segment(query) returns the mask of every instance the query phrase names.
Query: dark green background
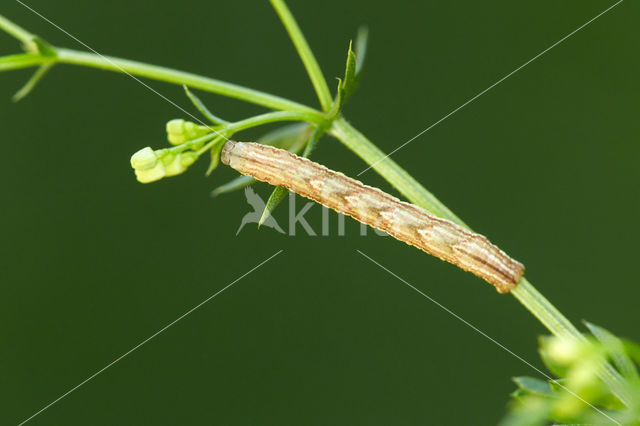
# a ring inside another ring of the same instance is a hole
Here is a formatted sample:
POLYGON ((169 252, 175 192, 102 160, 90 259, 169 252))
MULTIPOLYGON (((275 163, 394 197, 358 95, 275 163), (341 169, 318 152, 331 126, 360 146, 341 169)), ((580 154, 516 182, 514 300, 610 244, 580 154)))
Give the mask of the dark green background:
MULTIPOLYGON (((15 425, 280 249, 283 253, 31 421, 43 425, 185 424, 266 425, 342 425, 495 424, 504 412, 513 376, 537 373, 355 252, 364 252, 538 367, 536 336, 546 331, 511 295, 500 295, 479 279, 389 238, 358 236, 358 225, 350 220, 344 237, 289 237, 250 226, 235 236, 241 218, 249 209, 241 192, 211 200, 207 192, 235 175, 224 166, 205 179, 205 160, 181 176, 148 185, 137 184, 128 163, 130 155, 143 146, 164 147, 164 122, 185 115, 125 75, 59 65, 25 101, 12 105, 10 98, 31 71, 0 73, 1 166, 0 249, 0 423, 15 425)), ((586 319, 638 340, 639 177, 640 94, 637 2, 625 2, 392 156, 467 222, 526 265, 529 279, 572 321, 586 319)), ((347 44, 361 23, 371 28, 370 48, 361 85, 344 114, 387 153, 608 7, 610 1, 322 1, 290 0, 290 4, 331 84, 342 75, 347 44)), ((267 1, 121 0, 105 2, 29 0, 30 5, 98 51, 197 72, 316 105, 313 91, 297 55, 267 1)), ((0 12, 59 46, 82 47, 12 0, 4 0, 0 12)), ((352 176, 363 170, 363 163, 334 139, 326 137, 314 159, 352 176)), ((211 109, 230 120, 243 118, 263 110, 240 102, 202 94, 211 109)), ((152 86, 184 107, 190 106, 179 88, 152 81, 152 86)), ((19 51, 13 39, 0 35, 0 53, 19 51)), ((360 176, 367 183, 392 189, 372 171, 360 176)), ((320 208, 313 207, 307 219, 319 231, 320 208)), ((287 223, 286 207, 275 213, 281 224, 287 223)), ((255 189, 266 198, 270 189, 261 183, 255 189)))

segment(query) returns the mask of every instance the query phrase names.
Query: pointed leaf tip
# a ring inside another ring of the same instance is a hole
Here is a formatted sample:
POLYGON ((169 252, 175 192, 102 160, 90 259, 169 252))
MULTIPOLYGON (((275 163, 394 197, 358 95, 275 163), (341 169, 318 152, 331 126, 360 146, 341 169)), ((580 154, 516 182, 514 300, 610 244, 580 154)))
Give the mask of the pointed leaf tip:
POLYGON ((262 215, 258 224, 258 228, 270 217, 273 211, 282 200, 286 197, 289 191, 286 187, 279 186, 274 189, 269 198, 263 211, 262 215))
POLYGON ((365 26, 361 26, 358 30, 356 38, 355 46, 356 64, 356 74, 359 75, 362 70, 364 63, 366 55, 368 44, 369 29, 365 26))
POLYGON ((228 122, 210 112, 210 111, 200 99, 193 93, 189 89, 187 85, 182 85, 186 95, 199 112, 210 121, 214 124, 217 125, 227 124, 228 122))
POLYGON ((349 97, 352 93, 355 87, 357 81, 356 74, 356 55, 352 48, 352 44, 350 41, 348 52, 345 71, 344 79, 339 86, 339 90, 343 92, 340 96, 341 104, 344 104, 349 97))
POLYGON ((220 154, 226 142, 220 138, 220 141, 213 146, 210 150, 211 157, 210 164, 205 174, 206 176, 210 176, 212 172, 216 169, 219 164, 220 160, 220 154))
POLYGON ((616 367, 622 375, 623 377, 637 382, 640 381, 640 377, 634 364, 626 352, 624 343, 616 335, 601 327, 583 320, 585 325, 604 347, 616 367))
POLYGON ((51 68, 53 67, 54 63, 46 63, 38 68, 38 69, 31 77, 23 87, 17 92, 16 92, 12 98, 13 102, 18 102, 23 99, 33 91, 33 90, 51 68))

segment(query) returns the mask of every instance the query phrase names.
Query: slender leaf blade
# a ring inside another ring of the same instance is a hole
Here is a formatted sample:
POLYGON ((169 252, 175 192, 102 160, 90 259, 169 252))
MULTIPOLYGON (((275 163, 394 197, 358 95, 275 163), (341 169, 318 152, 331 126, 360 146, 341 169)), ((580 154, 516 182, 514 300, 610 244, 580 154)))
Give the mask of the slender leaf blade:
POLYGON ((543 380, 531 377, 525 376, 521 376, 519 377, 514 377, 512 380, 517 384, 518 388, 524 391, 528 394, 539 395, 537 396, 551 397, 555 395, 552 388, 548 382, 543 380))
POLYGON ((206 172, 206 176, 208 176, 216 169, 219 164, 220 160, 220 154, 225 144, 225 140, 222 140, 216 144, 210 149, 210 153, 211 157, 210 164, 206 172))
POLYGON ((338 87, 338 108, 341 109, 344 104, 353 92, 357 82, 356 71, 357 65, 356 55, 352 48, 352 44, 350 41, 348 52, 344 78, 340 83, 338 87))
POLYGON ((0 57, 0 71, 12 70, 17 69, 26 68, 42 64, 42 58, 40 55, 31 53, 24 53, 22 54, 17 54, 0 57))
POLYGON ((224 184, 219 186, 211 191, 211 196, 216 197, 220 195, 242 189, 256 182, 256 180, 249 176, 240 175, 232 180, 224 184))
POLYGON ((307 123, 294 123, 279 127, 265 134, 256 140, 258 142, 267 145, 269 145, 295 153, 300 152, 305 145, 311 133, 311 126, 307 123))
POLYGON ((362 70, 367 52, 369 32, 367 26, 363 26, 358 29, 355 45, 356 65, 355 70, 357 78, 362 70))
POLYGON ((20 101, 33 91, 33 90, 50 69, 53 67, 54 63, 52 62, 41 66, 38 69, 27 82, 19 91, 15 93, 12 99, 16 102, 20 101))
POLYGON ((259 222, 257 227, 260 227, 271 215, 273 211, 282 200, 286 197, 289 192, 287 188, 281 186, 277 186, 272 192, 266 204, 259 222))
POLYGON ((313 132, 306 145, 302 157, 308 158, 314 150, 317 143, 326 129, 320 127, 316 127, 313 132))
POLYGON ((602 344, 610 356, 614 364, 619 370, 623 377, 636 381, 640 380, 637 369, 625 351, 624 343, 617 337, 606 329, 591 323, 585 321, 585 324, 590 331, 602 344))
POLYGON ((210 112, 210 111, 200 99, 193 93, 189 89, 186 85, 183 85, 186 94, 189 99, 199 112, 214 124, 219 125, 223 124, 227 124, 228 122, 210 112))

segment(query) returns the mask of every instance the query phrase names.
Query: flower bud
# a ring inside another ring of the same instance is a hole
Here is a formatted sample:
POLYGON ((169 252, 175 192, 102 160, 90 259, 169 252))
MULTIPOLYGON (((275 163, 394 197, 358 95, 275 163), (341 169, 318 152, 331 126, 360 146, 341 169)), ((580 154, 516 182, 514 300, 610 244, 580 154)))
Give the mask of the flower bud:
POLYGON ((145 147, 132 155, 130 162, 132 167, 136 170, 147 170, 153 168, 156 164, 158 159, 153 149, 149 147, 145 147))
POLYGON ((181 153, 180 160, 183 167, 187 168, 193 164, 198 158, 198 157, 195 152, 189 151, 188 151, 181 153))
POLYGON ((197 157, 195 153, 191 151, 186 151, 176 155, 170 154, 163 158, 163 163, 165 167, 165 172, 166 176, 174 176, 182 173, 191 165, 196 161, 197 157))
POLYGON ((142 170, 138 169, 134 170, 138 181, 142 183, 148 183, 156 181, 161 179, 166 176, 165 167, 163 163, 160 160, 153 168, 142 170))
POLYGON ((548 354, 553 361, 561 365, 568 366, 579 360, 582 355, 584 355, 585 349, 585 344, 576 340, 555 337, 548 340, 546 349, 548 354))
POLYGON ((166 155, 164 150, 155 151, 149 147, 145 147, 132 155, 130 162, 135 171, 136 176, 138 181, 142 183, 149 183, 160 179, 166 176, 165 167, 162 160, 166 155))
POLYGON ((206 127, 198 125, 192 122, 186 121, 182 119, 176 119, 169 121, 166 125, 166 129, 169 142, 173 145, 180 145, 186 142, 206 135, 209 131, 206 127))

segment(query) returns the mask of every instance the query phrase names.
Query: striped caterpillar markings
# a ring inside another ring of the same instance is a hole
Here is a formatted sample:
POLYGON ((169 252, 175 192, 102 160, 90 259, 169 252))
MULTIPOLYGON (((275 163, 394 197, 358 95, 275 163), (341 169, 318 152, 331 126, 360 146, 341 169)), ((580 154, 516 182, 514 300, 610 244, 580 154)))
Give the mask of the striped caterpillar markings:
POLYGON ((293 192, 317 202, 340 213, 348 215, 363 223, 381 230, 406 243, 473 273, 495 286, 500 293, 507 293, 517 285, 524 273, 524 266, 507 255, 481 235, 473 233, 448 220, 440 218, 415 205, 402 201, 376 188, 371 187, 321 165, 283 150, 262 144, 228 141, 222 150, 221 161, 243 174, 277 186, 283 186, 293 192))

